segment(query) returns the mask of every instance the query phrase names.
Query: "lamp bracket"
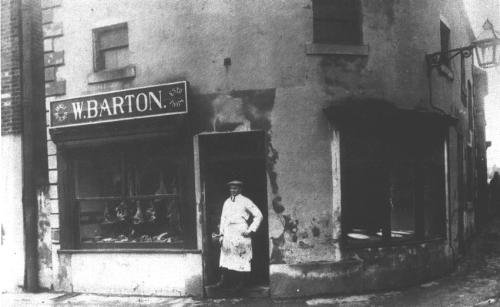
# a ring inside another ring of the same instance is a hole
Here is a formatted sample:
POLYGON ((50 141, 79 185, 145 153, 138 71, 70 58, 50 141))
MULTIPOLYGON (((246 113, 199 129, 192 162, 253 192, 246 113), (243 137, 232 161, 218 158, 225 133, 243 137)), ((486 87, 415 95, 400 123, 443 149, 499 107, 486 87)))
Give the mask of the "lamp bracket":
POLYGON ((469 58, 473 53, 474 45, 470 45, 470 46, 452 49, 445 51, 436 52, 431 54, 427 54, 426 57, 428 63, 431 68, 433 67, 437 67, 444 63, 444 59, 448 60, 448 61, 459 55, 460 55, 464 58, 469 58))

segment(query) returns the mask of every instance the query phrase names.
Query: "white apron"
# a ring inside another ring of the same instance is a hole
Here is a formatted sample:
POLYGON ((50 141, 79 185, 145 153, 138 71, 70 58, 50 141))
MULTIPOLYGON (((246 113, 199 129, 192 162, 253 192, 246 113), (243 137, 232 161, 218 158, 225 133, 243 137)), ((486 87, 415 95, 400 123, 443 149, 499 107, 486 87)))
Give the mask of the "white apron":
POLYGON ((225 201, 221 216, 220 231, 223 236, 219 264, 220 266, 234 271, 251 272, 252 246, 252 242, 250 237, 244 237, 242 234, 246 231, 250 231, 255 232, 258 228, 262 220, 262 214, 255 204, 249 199, 241 195, 237 195, 234 199, 234 201, 229 198, 225 201), (248 221, 252 215, 253 219, 252 224, 248 227, 248 221))

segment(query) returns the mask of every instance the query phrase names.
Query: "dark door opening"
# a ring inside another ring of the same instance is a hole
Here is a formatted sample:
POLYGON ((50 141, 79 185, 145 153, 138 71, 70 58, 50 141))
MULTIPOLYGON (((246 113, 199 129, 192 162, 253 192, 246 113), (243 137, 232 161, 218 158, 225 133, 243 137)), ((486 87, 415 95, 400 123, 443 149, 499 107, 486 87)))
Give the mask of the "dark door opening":
POLYGON ((264 133, 257 131, 250 132, 220 133, 199 135, 198 144, 199 144, 200 174, 202 185, 204 189, 204 265, 205 276, 204 280, 205 286, 214 285, 220 278, 219 260, 220 247, 212 242, 211 233, 218 233, 218 227, 224 201, 229 197, 228 190, 226 183, 231 180, 238 179, 245 183, 242 194, 252 200, 260 209, 264 218, 252 241, 253 256, 248 283, 249 289, 268 286, 269 280, 269 258, 267 204, 267 185, 265 165, 264 133))

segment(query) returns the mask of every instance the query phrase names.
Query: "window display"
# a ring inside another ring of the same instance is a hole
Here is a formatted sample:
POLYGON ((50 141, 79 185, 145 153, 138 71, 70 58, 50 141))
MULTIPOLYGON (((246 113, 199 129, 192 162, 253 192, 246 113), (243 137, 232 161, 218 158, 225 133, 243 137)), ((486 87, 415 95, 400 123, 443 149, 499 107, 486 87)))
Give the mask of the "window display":
POLYGON ((109 148, 83 153, 77 153, 73 163, 75 203, 78 209, 80 246, 85 247, 100 246, 111 247, 142 247, 163 245, 183 247, 183 235, 180 184, 181 180, 182 162, 178 155, 167 148, 158 149, 153 146, 147 146, 139 149, 128 150, 124 148, 114 149, 109 148))
POLYGON ((344 243, 361 245, 380 244, 429 239, 443 237, 445 233, 444 164, 443 135, 427 133, 424 129, 402 129, 398 131, 378 130, 345 130, 341 140, 342 186, 342 224, 344 243))

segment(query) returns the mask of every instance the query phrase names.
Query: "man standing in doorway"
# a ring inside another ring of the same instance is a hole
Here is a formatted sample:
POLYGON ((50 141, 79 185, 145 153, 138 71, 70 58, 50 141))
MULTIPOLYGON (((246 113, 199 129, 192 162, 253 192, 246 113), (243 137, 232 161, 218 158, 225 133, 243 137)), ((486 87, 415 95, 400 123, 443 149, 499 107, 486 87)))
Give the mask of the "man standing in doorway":
POLYGON ((261 212, 255 204, 248 198, 241 194, 243 182, 236 180, 227 183, 229 190, 230 196, 224 203, 221 216, 220 225, 220 234, 221 250, 219 264, 222 270, 221 275, 221 279, 217 286, 223 288, 230 288, 235 291, 240 290, 243 286, 248 274, 251 270, 252 250, 252 236, 257 230, 262 222, 263 216, 261 212))

